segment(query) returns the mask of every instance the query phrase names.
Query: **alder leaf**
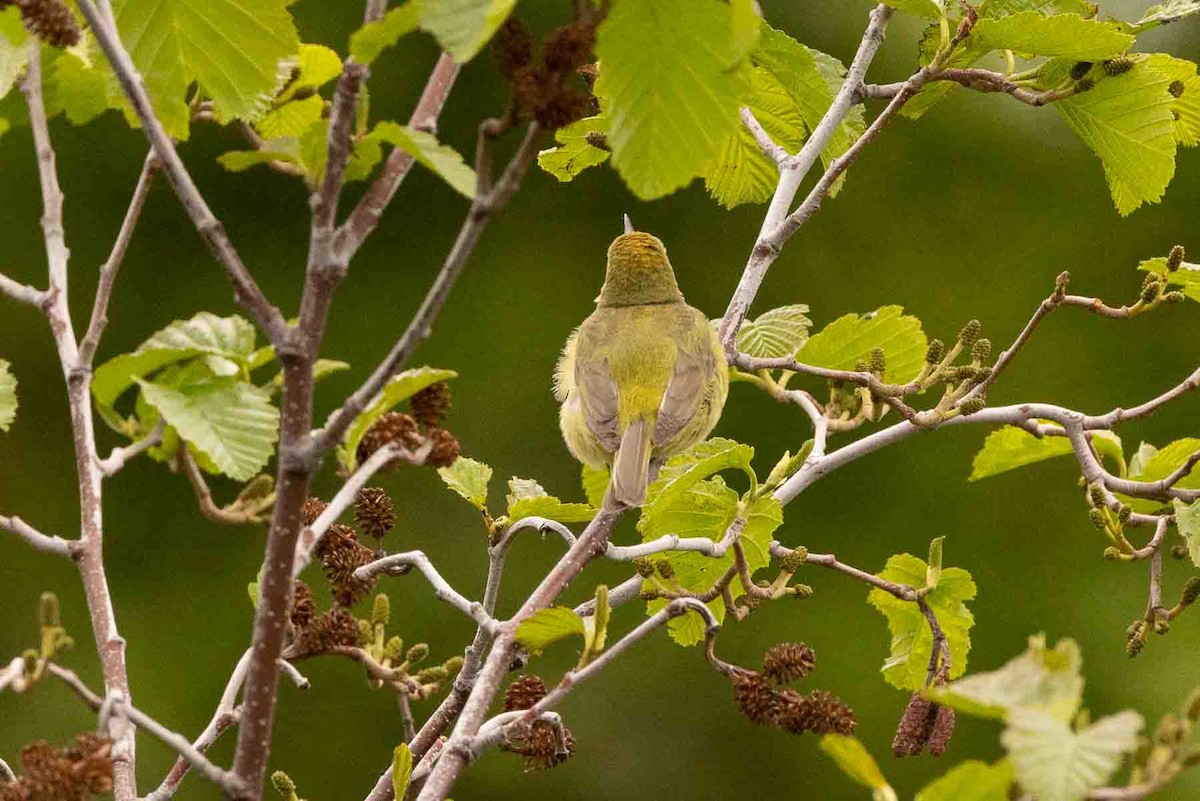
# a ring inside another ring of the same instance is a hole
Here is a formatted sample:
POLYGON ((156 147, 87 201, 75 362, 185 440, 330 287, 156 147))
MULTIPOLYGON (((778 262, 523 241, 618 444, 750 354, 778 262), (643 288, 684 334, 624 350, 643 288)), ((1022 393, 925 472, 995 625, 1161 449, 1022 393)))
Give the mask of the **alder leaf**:
POLYGON ((603 114, 579 120, 555 131, 556 146, 539 151, 538 163, 541 168, 563 182, 569 182, 585 169, 604 163, 611 155, 609 151, 594 146, 588 140, 588 134, 606 135, 609 128, 608 119, 603 114))
POLYGON ((886 5, 926 19, 938 19, 944 15, 944 9, 940 0, 885 0, 886 5))
POLYGON ((1085 19, 1077 14, 1067 13, 1047 17, 1036 11, 1030 10, 992 19, 980 19, 970 35, 975 46, 988 50, 1010 50, 1029 56, 1063 57, 1078 60, 1094 61, 1121 55, 1133 45, 1134 37, 1121 31, 1117 23, 1085 19))
POLYGON ((416 0, 410 0, 402 5, 388 11, 380 20, 369 23, 353 33, 350 38, 350 55, 357 63, 369 65, 386 49, 392 46, 403 36, 417 28, 420 20, 421 6, 416 0))
POLYGON ((1040 801, 1082 801, 1090 790, 1103 784, 1119 766, 1123 755, 1136 749, 1143 720, 1137 712, 1127 711, 1102 718, 1086 728, 1076 731, 1066 722, 1037 711, 1018 709, 1010 714, 1007 728, 1001 736, 1001 742, 1008 751, 1014 767, 1017 781, 1040 801))
POLYGON ((751 357, 766 358, 793 357, 807 341, 812 322, 806 315, 810 308, 804 304, 795 304, 769 310, 754 320, 747 320, 737 334, 737 349, 751 357))
POLYGON ((1002 760, 993 765, 977 760, 970 760, 961 763, 939 778, 918 791, 914 801, 1008 801, 1010 788, 1013 780, 1013 769, 1009 760, 1002 760))
POLYGON ((519 644, 531 653, 540 654, 550 645, 562 639, 573 636, 586 637, 585 627, 582 618, 571 609, 566 607, 551 607, 539 610, 518 624, 516 631, 516 638, 519 644))
POLYGON ((465 163, 461 155, 450 146, 440 144, 432 134, 390 122, 380 122, 374 128, 368 138, 387 143, 408 153, 418 162, 447 182, 453 189, 470 200, 475 197, 476 179, 475 171, 465 163))
POLYGON ((1196 501, 1189 505, 1176 498, 1172 502, 1174 510, 1176 527, 1179 533, 1184 540, 1190 557, 1195 566, 1200 567, 1200 500, 1196 501))
POLYGON ((1150 6, 1143 14, 1142 18, 1131 26, 1139 33, 1157 26, 1171 23, 1188 16, 1200 13, 1200 0, 1168 0, 1163 3, 1150 6))
POLYGON ((989 434, 983 446, 974 458, 970 481, 975 481, 1059 456, 1072 453, 1071 443, 1066 437, 1050 436, 1037 437, 1025 430, 1014 426, 1005 426, 989 434))
POLYGON ((923 366, 928 344, 920 322, 916 317, 904 315, 902 306, 885 306, 874 312, 862 315, 848 314, 836 320, 808 339, 795 357, 800 362, 836 370, 851 370, 857 362, 867 360, 872 350, 877 347, 884 349, 887 365, 885 380, 895 383, 906 382, 916 377, 923 366))
MULTIPOLYGON (((887 682, 898 689, 917 690, 925 687, 933 640, 928 622, 916 603, 899 599, 877 587, 868 593, 868 602, 887 617, 892 637, 890 653, 881 669, 887 682)), ((965 604, 976 596, 976 587, 971 575, 962 568, 951 567, 942 569, 938 585, 925 596, 925 600, 937 619, 951 651, 951 678, 957 678, 965 672, 970 645, 969 632, 975 620, 965 604)), ((891 556, 879 577, 888 581, 916 588, 924 587, 929 566, 918 557, 908 554, 891 556)))
POLYGON ((403 371, 392 378, 376 396, 369 406, 361 413, 349 427, 338 450, 338 460, 346 470, 353 471, 356 465, 356 452, 359 441, 376 419, 419 391, 439 382, 448 380, 458 376, 455 371, 424 366, 403 371))
POLYGON ((875 760, 856 737, 837 734, 825 734, 820 741, 820 749, 833 759, 843 773, 857 783, 875 791, 874 797, 878 801, 894 801, 897 797, 894 791, 887 782, 875 760))
POLYGON ((438 468, 438 474, 449 488, 458 494, 478 510, 482 511, 486 507, 489 484, 494 471, 489 465, 467 457, 459 456, 451 466, 438 468))
POLYGON ((421 0, 419 7, 421 27, 433 34, 441 46, 460 64, 468 61, 479 52, 509 15, 516 4, 516 0, 421 0))

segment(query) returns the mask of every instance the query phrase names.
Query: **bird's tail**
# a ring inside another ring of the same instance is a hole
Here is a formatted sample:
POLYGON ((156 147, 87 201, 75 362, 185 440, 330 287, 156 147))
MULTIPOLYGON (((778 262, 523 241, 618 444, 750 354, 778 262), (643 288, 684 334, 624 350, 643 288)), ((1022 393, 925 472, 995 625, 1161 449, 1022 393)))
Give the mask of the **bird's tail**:
POLYGON ((627 507, 639 507, 644 503, 648 481, 653 429, 643 417, 633 421, 625 430, 618 450, 614 459, 610 489, 613 499, 627 507))

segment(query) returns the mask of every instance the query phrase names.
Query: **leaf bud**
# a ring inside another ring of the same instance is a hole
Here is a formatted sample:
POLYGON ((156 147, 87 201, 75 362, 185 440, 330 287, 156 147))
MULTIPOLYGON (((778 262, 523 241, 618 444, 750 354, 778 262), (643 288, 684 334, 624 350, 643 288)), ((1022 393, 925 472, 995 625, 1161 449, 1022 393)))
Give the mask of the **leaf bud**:
POLYGON ((1107 526, 1107 520, 1103 510, 1098 508, 1091 508, 1088 515, 1090 521, 1093 526, 1100 530, 1106 530, 1107 526))
POLYGON ((934 365, 939 364, 944 355, 945 347, 943 341, 939 339, 933 339, 928 344, 925 360, 927 364, 934 365))
POLYGON ((875 347, 870 354, 870 371, 881 376, 886 370, 886 356, 883 348, 875 347))
POLYGON ((1140 300, 1144 303, 1150 304, 1156 301, 1161 291, 1161 285, 1156 281, 1145 284, 1140 295, 1140 300))
POLYGON ((61 618, 59 601, 55 593, 51 592, 45 592, 40 595, 39 612, 40 625, 44 628, 56 628, 61 626, 61 618))
POLYGON ((958 407, 961 415, 968 416, 976 413, 984 409, 986 405, 986 399, 981 396, 977 396, 964 400, 958 407))
POLYGON ((1089 485, 1089 498, 1093 506, 1098 507, 1104 507, 1106 503, 1105 493, 1103 488, 1099 483, 1089 485))
POLYGON ((409 648, 406 655, 406 661, 416 664, 424 660, 429 655, 429 646, 424 643, 417 643, 409 648))
POLYGON ((1172 272, 1178 270, 1182 263, 1185 257, 1185 248, 1181 245, 1174 245, 1171 249, 1167 258, 1167 269, 1172 272))
POLYGON ((1074 64, 1070 71, 1070 78, 1075 81, 1081 80, 1091 69, 1094 63, 1086 61, 1079 61, 1074 64))
POLYGON ((394 662, 398 660, 403 652, 403 641, 401 637, 397 636, 393 636, 387 642, 384 648, 384 653, 385 657, 390 659, 394 662))
POLYGON ((974 344, 972 348, 972 358, 977 361, 982 363, 987 361, 991 353, 992 348, 992 344, 988 338, 980 338, 974 344))
POLYGON ((1103 557, 1109 561, 1116 561, 1120 555, 1119 549, 1114 546, 1107 546, 1103 552, 1103 557))
POLYGON ((282 771, 277 771, 272 774, 271 779, 273 785, 276 791, 287 801, 291 801, 296 798, 296 787, 293 781, 287 774, 282 771))
POLYGON ((1127 522, 1130 518, 1133 511, 1131 507, 1123 503, 1118 506, 1118 520, 1122 523, 1127 522))
POLYGON ((965 324, 959 333, 958 338, 964 348, 972 348, 980 333, 982 327, 980 321, 976 319, 972 319, 965 324))
POLYGON ((1117 76, 1128 72, 1133 68, 1134 64, 1132 60, 1126 57, 1119 57, 1121 58, 1112 59, 1104 62, 1103 67, 1107 75, 1112 76, 1117 76))
POLYGON ((1131 658, 1136 657, 1143 649, 1145 642, 1144 638, 1140 635, 1128 639, 1126 649, 1127 655, 1131 658))
POLYGON ((371 616, 371 623, 376 626, 381 625, 385 625, 389 622, 390 616, 390 601, 386 594, 380 593, 375 596, 371 616))
POLYGON ((1180 98, 1184 93, 1185 89, 1185 85, 1183 81, 1177 79, 1177 80, 1172 81, 1168 88, 1169 94, 1176 98, 1180 98))

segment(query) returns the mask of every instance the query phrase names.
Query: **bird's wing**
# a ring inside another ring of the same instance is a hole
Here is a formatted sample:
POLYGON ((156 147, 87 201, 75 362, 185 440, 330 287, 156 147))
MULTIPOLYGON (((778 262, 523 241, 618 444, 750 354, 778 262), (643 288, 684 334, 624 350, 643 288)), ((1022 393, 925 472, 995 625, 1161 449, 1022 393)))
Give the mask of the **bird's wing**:
POLYGON ((602 355, 595 358, 580 358, 577 350, 574 366, 575 389, 582 405, 584 421, 605 450, 612 453, 619 448, 621 437, 619 426, 619 392, 617 383, 613 378, 607 358, 602 355))
POLYGON ((666 388, 658 413, 653 439, 656 445, 670 441, 691 421, 696 414, 717 368, 714 351, 708 347, 688 347, 684 345, 677 349, 674 370, 666 388))

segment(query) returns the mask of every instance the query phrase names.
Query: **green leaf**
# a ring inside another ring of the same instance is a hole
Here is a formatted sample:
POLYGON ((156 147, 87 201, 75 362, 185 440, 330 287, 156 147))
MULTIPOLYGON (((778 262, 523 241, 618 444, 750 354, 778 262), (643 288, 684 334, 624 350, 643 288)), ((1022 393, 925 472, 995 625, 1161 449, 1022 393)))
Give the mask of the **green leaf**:
MULTIPOLYGON (((1154 482, 1165 478, 1183 465, 1189 456, 1200 450, 1200 438, 1184 438, 1175 441, 1154 452, 1152 457, 1137 465, 1138 469, 1129 471, 1129 479, 1142 482, 1154 482)), ((1152 513, 1164 505, 1165 502, 1117 495, 1137 512, 1152 513)), ((1180 489, 1200 489, 1200 470, 1194 470, 1182 479, 1174 486, 1180 489)))
POLYGON ((833 759, 840 769, 850 778, 857 783, 877 791, 885 790, 884 794, 876 793, 875 799, 887 798, 893 800, 897 797, 888 784, 875 760, 857 738, 838 734, 825 734, 820 741, 821 750, 833 759))
POLYGON ((280 100, 288 100, 300 90, 316 90, 340 75, 343 70, 342 60, 336 51, 323 45, 305 43, 300 45, 296 62, 296 76, 280 96, 280 100))
MULTIPOLYGON (((44 86, 47 114, 52 117, 62 112, 73 125, 85 125, 113 106, 109 101, 104 74, 92 65, 85 62, 78 53, 89 53, 87 48, 82 47, 60 53, 47 72, 44 86)), ((3 94, 3 67, 0 65, 0 95, 3 94)), ((3 47, 0 45, 0 60, 3 60, 3 47)))
POLYGON ((183 130, 169 130, 170 134, 186 136, 187 109, 183 105, 186 88, 194 80, 213 101, 219 119, 255 119, 263 114, 281 81, 280 62, 299 52, 300 40, 287 6, 289 0, 112 0, 119 32, 146 84, 156 111, 172 107, 171 117, 178 127, 181 106, 183 130))
POLYGON ((1010 787, 1013 780, 1013 769, 1009 760, 1002 760, 993 765, 977 760, 970 760, 961 763, 939 778, 918 791, 914 801, 1008 801, 1010 787))
POLYGON ((1059 57, 1092 61, 1113 57, 1125 52, 1133 45, 1134 37, 1121 31, 1116 23, 1084 19, 1077 14, 1067 13, 1048 17, 1031 10, 1013 14, 997 19, 980 19, 971 35, 974 45, 989 50, 1011 50, 1025 55, 1059 57))
POLYGON ((249 322, 237 315, 222 318, 207 312, 200 312, 188 320, 177 320, 155 333, 131 353, 118 356, 96 368, 91 386, 94 399, 102 416, 113 426, 119 418, 113 408, 115 402, 136 380, 164 367, 198 355, 210 355, 222 357, 244 365, 254 350, 255 330, 249 322))
POLYGON ((458 63, 466 63, 478 53, 508 16, 516 4, 516 0, 421 0, 419 5, 421 27, 433 34, 443 49, 450 53, 458 63))
POLYGON ((493 471, 489 465, 461 455, 451 466, 438 468, 438 474, 449 488, 466 500, 478 510, 482 511, 486 507, 489 484, 493 471))
POLYGON ((476 176, 474 170, 465 164, 461 155, 451 147, 440 144, 432 134, 390 122, 379 122, 368 137, 379 141, 386 142, 408 153, 418 162, 442 178, 456 191, 468 199, 474 199, 476 186, 476 176))
POLYGON ((739 350, 753 357, 766 358, 793 357, 807 341, 812 322, 805 314, 810 310, 805 304, 795 304, 766 311, 755 320, 745 322, 737 334, 737 346, 739 350))
POLYGON ((583 620, 587 631, 585 654, 588 662, 604 649, 607 637, 607 628, 611 613, 611 608, 609 602, 609 591, 607 585, 599 585, 596 589, 593 615, 583 620))
POLYGON ((249 384, 230 378, 218 378, 206 383, 175 389, 139 379, 143 396, 184 439, 206 455, 221 472, 237 480, 249 480, 265 466, 273 454, 279 422, 278 411, 270 404, 267 393, 249 384))
POLYGON ((554 147, 540 151, 538 155, 538 163, 541 168, 563 182, 569 182, 585 169, 605 162, 610 157, 610 152, 596 147, 589 143, 587 138, 590 133, 607 135, 609 128, 608 119, 603 114, 579 120, 556 131, 555 138, 558 144, 554 147))
POLYGON ((1084 682, 1080 671, 1081 657, 1078 645, 1072 639, 1060 639, 1053 649, 1047 647, 1045 634, 1029 637, 1027 650, 995 671, 973 674, 946 685, 929 690, 927 695, 938 702, 972 715, 1003 720, 1015 709, 1028 709, 1038 711, 1065 722, 1073 719, 1081 704, 1084 682))
MULTIPOLYGON (((676 534, 681 537, 705 537, 719 541, 737 515, 739 496, 718 476, 692 485, 667 509, 662 509, 649 526, 638 523, 645 542, 667 534, 676 534)), ((747 523, 740 538, 751 574, 767 565, 770 561, 769 546, 773 533, 782 523, 782 508, 774 498, 768 496, 757 499, 747 510, 747 523)), ((682 588, 697 592, 708 590, 734 561, 731 552, 717 559, 694 552, 668 552, 655 560, 668 562, 674 570, 674 579, 682 588)), ((674 641, 686 647, 704 639, 705 625, 699 616, 690 614, 674 618, 668 625, 669 634, 674 641)), ((716 598, 707 605, 719 621, 724 620, 725 606, 722 598, 716 598)), ((667 605, 666 598, 648 602, 647 613, 652 615, 667 605)), ((742 594, 742 588, 735 583, 731 588, 735 598, 742 594)), ((657 579, 649 579, 644 585, 646 589, 655 588, 657 579)))
POLYGON ((414 0, 410 0, 401 6, 391 9, 378 21, 369 23, 353 33, 350 38, 350 55, 357 63, 370 65, 383 50, 394 45, 400 38, 416 29, 420 20, 421 10, 419 3, 414 0))
POLYGON ((1008 726, 1001 736, 1001 742, 1008 751, 1014 767, 1017 782, 1040 801, 1082 801, 1090 790, 1102 785, 1118 767, 1124 754, 1136 749, 1143 720, 1137 712, 1127 711, 1103 718, 1083 730, 1073 731, 1068 723, 1040 712, 1029 710, 1015 710, 1010 714, 1008 726))
POLYGON ((521 501, 550 497, 545 489, 536 480, 513 477, 508 480, 508 491, 506 498, 509 507, 521 501))
MULTIPOLYGON (((328 359, 318 359, 313 366, 313 381, 318 382, 335 373, 347 370, 351 367, 347 362, 328 359)), ((272 392, 282 389, 284 378, 282 370, 271 379, 270 388, 272 392)))
POLYGON ((225 169, 231 172, 239 172, 247 170, 251 167, 277 161, 304 166, 300 158, 299 149, 294 137, 283 138, 266 141, 262 149, 245 151, 229 151, 217 157, 217 161, 225 169))
POLYGON ((519 644, 532 653, 540 654, 550 645, 562 639, 575 635, 586 637, 583 620, 572 609, 565 607, 550 607, 538 611, 518 624, 516 631, 516 638, 519 644))
POLYGON ((404 799, 410 782, 413 768, 413 753, 407 744, 402 743, 395 748, 392 769, 392 785, 395 799, 404 799))
POLYGON ((1200 0, 1167 0, 1167 2, 1150 6, 1144 13, 1141 19, 1133 25, 1138 33, 1155 27, 1173 22, 1188 16, 1200 13, 1200 0))
MULTIPOLYGON (((1189 555, 1194 565, 1200 567, 1200 500, 1189 505, 1175 498, 1173 504, 1177 530, 1186 543, 1189 555)), ((2 422, 2 413, 0 413, 0 422, 2 422)))
MULTIPOLYGON (((880 589, 872 589, 868 595, 868 602, 886 616, 892 636, 890 654, 881 669, 887 682, 898 689, 917 690, 925 687, 933 640, 928 622, 916 603, 899 599, 880 589)), ((952 567, 943 569, 937 586, 924 597, 933 612, 947 639, 951 654, 951 678, 956 678, 965 672, 970 645, 969 632, 975 619, 964 603, 976 597, 976 586, 967 570, 952 567)), ((925 586, 928 566, 923 560, 909 554, 899 554, 890 558, 879 577, 892 582, 916 588, 925 586)))
POLYGON ((421 367, 404 371, 392 378, 367 408, 355 420, 348 428, 342 444, 338 449, 338 458, 343 467, 352 472, 355 467, 355 454, 359 442, 369 427, 382 415, 421 390, 436 383, 456 377, 456 371, 426 367, 421 367))
POLYGON ((740 124, 737 111, 749 88, 748 70, 744 66, 732 67, 734 52, 728 29, 729 6, 715 0, 645 0, 616 3, 598 30, 596 53, 603 65, 595 89, 609 118, 613 165, 636 196, 648 200, 668 195, 702 173, 740 124))
POLYGON ((1125 74, 1100 80, 1090 91, 1072 96, 1054 104, 1068 125, 1099 157, 1103 165, 1116 208, 1123 217, 1147 202, 1159 202, 1175 172, 1175 144, 1172 108, 1174 99, 1167 90, 1171 81, 1145 61, 1139 61, 1125 74))
POLYGON ((19 10, 13 5, 0 11, 0 97, 4 97, 13 87, 24 69, 28 51, 25 45, 26 32, 21 21, 19 10))
POLYGON ((1073 452, 1071 442, 1065 437, 1044 436, 1039 438, 1025 430, 1014 426, 1006 426, 989 434, 982 448, 975 456, 969 481, 975 481, 1073 452))
POLYGON ((1182 94, 1176 98, 1172 95, 1173 130, 1177 144, 1187 147, 1194 147, 1200 144, 1200 78, 1197 74, 1197 66, 1194 62, 1164 54, 1152 54, 1145 59, 1147 64, 1172 82, 1178 81, 1183 87, 1182 94))
POLYGON ((799 351, 796 357, 798 361, 830 369, 851 370, 857 362, 866 360, 873 349, 880 346, 885 352, 887 364, 885 380, 894 383, 903 383, 915 378, 923 366, 928 344, 920 322, 916 317, 903 315, 903 306, 885 306, 874 312, 862 315, 852 314, 841 317, 810 338, 799 351))
POLYGON ((944 14, 944 10, 939 0, 885 0, 886 4, 892 7, 926 19, 940 19, 944 14))
POLYGON ((608 468, 596 468, 585 464, 582 468, 581 481, 588 502, 592 507, 601 507, 610 479, 610 474, 608 468))
POLYGON ((753 50, 758 43, 763 26, 762 17, 757 9, 755 0, 729 0, 729 31, 731 55, 729 65, 735 67, 753 50))
POLYGON ((10 363, 0 358, 0 431, 8 431, 15 417, 18 407, 18 399, 16 395, 17 381, 10 369, 10 363))
POLYGON ((1094 17, 1098 11, 1097 6, 1088 0, 985 0, 979 7, 980 16, 998 18, 1025 11, 1036 11, 1046 16, 1064 13, 1070 13, 1087 18, 1094 17))
POLYGON ((507 514, 509 525, 528 517, 542 517, 564 523, 591 521, 598 510, 586 504, 561 502, 557 497, 548 495, 539 483, 533 480, 514 477, 509 481, 508 505, 507 514))
POLYGON ((1154 457, 1158 452, 1158 448, 1149 443, 1142 442, 1129 463, 1129 476, 1141 475, 1144 471, 1146 466, 1154 457))
MULTIPOLYGON (((318 95, 314 94, 302 99, 287 102, 273 109, 258 120, 255 127, 265 140, 274 140, 284 138, 298 138, 313 125, 321 120, 325 101, 318 95)), ((218 159, 229 171, 239 171, 238 167, 226 163, 225 157, 232 154, 226 154, 218 159)), ((275 155, 276 159, 288 161, 288 158, 281 159, 275 155)), ((241 169, 252 165, 244 164, 241 169)))
POLYGON ((669 459, 662 467, 657 478, 647 488, 646 499, 638 525, 640 531, 663 528, 663 516, 676 514, 679 499, 690 487, 716 473, 730 469, 740 469, 754 480, 751 463, 754 453, 753 447, 723 438, 714 438, 698 444, 680 454, 669 459))

